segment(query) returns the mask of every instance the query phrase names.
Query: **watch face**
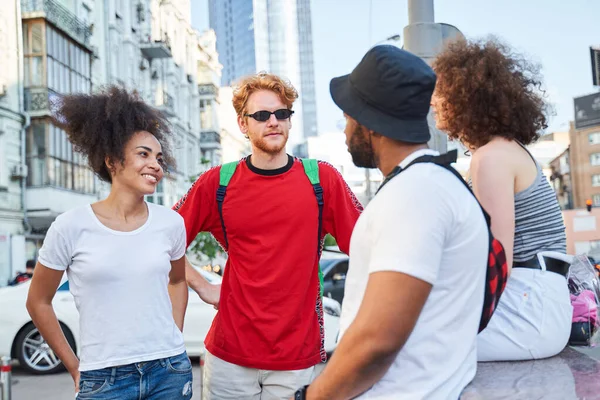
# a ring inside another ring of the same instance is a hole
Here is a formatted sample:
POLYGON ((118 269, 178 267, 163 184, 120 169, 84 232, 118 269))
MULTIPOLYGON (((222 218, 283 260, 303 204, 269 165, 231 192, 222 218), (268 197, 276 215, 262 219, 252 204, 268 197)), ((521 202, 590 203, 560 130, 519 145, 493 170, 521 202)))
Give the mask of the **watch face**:
POLYGON ((306 392, 307 386, 306 386, 302 388, 298 390, 297 390, 294 396, 294 400, 305 400, 306 398, 306 392))

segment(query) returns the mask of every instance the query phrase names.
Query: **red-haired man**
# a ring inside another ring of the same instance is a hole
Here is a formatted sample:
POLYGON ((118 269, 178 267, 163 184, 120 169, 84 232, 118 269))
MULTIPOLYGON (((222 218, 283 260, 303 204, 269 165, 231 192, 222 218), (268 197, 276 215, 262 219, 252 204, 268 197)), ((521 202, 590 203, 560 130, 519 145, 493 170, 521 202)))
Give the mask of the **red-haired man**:
POLYGON ((326 359, 324 348, 323 312, 318 264, 322 239, 327 232, 335 237, 341 250, 347 253, 353 228, 362 208, 338 172, 330 165, 322 162, 306 163, 287 154, 285 148, 291 127, 292 105, 299 95, 289 83, 274 75, 261 73, 242 80, 234 92, 233 102, 241 132, 250 140, 252 154, 236 163, 213 168, 202 175, 174 208, 185 218, 188 246, 200 231, 210 232, 228 252, 222 287, 209 285, 188 263, 187 274, 188 283, 203 300, 219 308, 205 342, 207 350, 204 373, 204 399, 283 399, 291 397, 297 388, 310 382, 315 365, 326 359))

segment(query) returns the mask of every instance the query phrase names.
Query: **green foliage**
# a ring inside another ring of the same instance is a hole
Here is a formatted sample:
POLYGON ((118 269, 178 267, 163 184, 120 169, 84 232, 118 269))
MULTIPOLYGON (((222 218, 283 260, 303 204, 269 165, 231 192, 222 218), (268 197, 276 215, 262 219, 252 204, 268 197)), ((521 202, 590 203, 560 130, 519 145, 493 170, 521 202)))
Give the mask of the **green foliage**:
POLYGON ((330 247, 337 246, 337 243, 334 237, 329 234, 327 234, 324 239, 324 246, 326 247, 330 247))
MULTIPOLYGON (((223 253, 223 250, 213 235, 207 232, 200 232, 192 243, 188 248, 188 253, 194 256, 198 259, 208 258, 212 262, 219 254, 223 253)), ((191 176, 187 179, 190 183, 194 183, 199 178, 195 176, 191 176)), ((204 164, 210 160, 203 159, 201 162, 204 164)))
POLYGON ((192 243, 188 248, 188 252, 194 255, 199 259, 206 257, 212 261, 215 257, 223 251, 215 238, 210 233, 206 232, 202 232, 197 235, 195 239, 192 243))

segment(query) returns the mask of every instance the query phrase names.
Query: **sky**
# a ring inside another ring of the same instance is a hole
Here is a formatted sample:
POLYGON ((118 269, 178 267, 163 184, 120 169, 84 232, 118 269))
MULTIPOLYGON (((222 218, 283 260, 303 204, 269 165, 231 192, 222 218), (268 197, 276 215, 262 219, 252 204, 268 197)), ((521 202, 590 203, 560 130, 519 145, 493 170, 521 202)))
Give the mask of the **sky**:
MULTIPOLYGON (((548 132, 568 130, 568 122, 573 119, 573 98, 597 91, 592 82, 589 46, 600 46, 600 0, 435 0, 435 21, 454 25, 468 38, 482 38, 491 34, 496 36, 532 61, 541 64, 548 99, 554 106, 556 115, 550 117, 548 132)), ((332 101, 329 92, 329 82, 334 77, 350 73, 370 47, 389 36, 403 33, 403 29, 408 23, 407 0, 312 0, 313 47, 315 64, 315 82, 319 132, 339 131, 342 113, 332 101)), ((208 28, 208 0, 192 0, 192 24, 200 31, 208 28)))

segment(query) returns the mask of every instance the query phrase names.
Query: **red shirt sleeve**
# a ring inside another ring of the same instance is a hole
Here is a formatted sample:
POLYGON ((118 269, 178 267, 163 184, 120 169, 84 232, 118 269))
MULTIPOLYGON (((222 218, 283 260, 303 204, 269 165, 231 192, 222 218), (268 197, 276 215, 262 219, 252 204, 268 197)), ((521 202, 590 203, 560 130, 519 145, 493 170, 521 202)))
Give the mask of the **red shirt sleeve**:
POLYGON ((319 160, 319 175, 323 191, 324 204, 323 217, 323 227, 324 233, 329 233, 336 239, 339 249, 348 255, 349 252, 350 239, 356 222, 363 209, 362 206, 341 175, 331 164, 319 160))
POLYGON ((172 209, 176 211, 183 217, 185 223, 187 248, 199 233, 204 231, 212 233, 218 240, 221 235, 220 219, 216 202, 216 191, 218 187, 220 166, 211 169, 202 174, 194 183, 189 190, 176 204, 172 209))

